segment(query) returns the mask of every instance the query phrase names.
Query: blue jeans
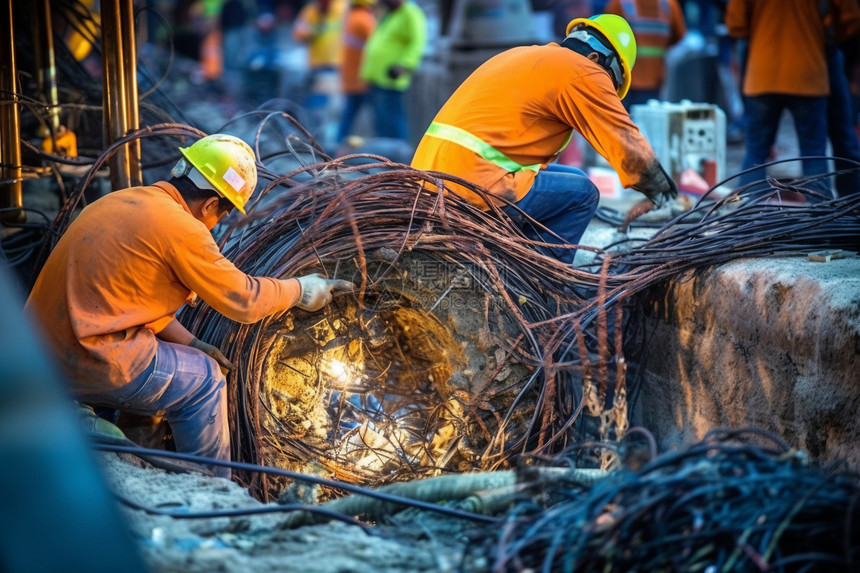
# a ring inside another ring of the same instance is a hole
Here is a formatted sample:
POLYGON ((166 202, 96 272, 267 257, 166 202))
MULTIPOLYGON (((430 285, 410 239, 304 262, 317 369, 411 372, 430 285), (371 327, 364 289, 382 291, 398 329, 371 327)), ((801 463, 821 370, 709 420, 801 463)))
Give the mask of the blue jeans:
POLYGON ((373 112, 375 135, 379 137, 398 139, 408 141, 408 133, 405 109, 405 99, 404 92, 400 91, 371 86, 369 95, 373 112))
POLYGON ((354 122, 360 110, 369 99, 369 93, 358 93, 354 94, 345 94, 344 107, 338 128, 336 138, 336 143, 342 143, 350 133, 354 122))
MULTIPOLYGON (((562 238, 564 243, 574 245, 578 243, 597 209, 599 198, 599 191, 583 171, 577 168, 558 164, 550 164, 547 168, 539 172, 530 190, 516 205, 523 212, 562 238)), ((562 244, 562 241, 548 235, 541 236, 519 210, 507 206, 502 209, 521 227, 528 238, 554 244, 562 244)), ((541 249, 541 251, 567 263, 572 263, 575 255, 575 249, 541 249)))
MULTIPOLYGON (((202 352, 184 345, 159 341, 156 356, 148 368, 127 385, 102 394, 82 396, 83 401, 114 407, 133 414, 151 416, 165 416, 171 427, 177 451, 195 455, 223 460, 230 460, 230 439, 227 414, 226 380, 215 360, 202 352)), ((230 468, 212 467, 214 474, 228 479, 231 475, 230 468)))
MULTIPOLYGON (((844 68, 844 57, 841 51, 835 46, 829 46, 827 52, 830 83, 830 95, 828 101, 828 135, 832 146, 833 156, 860 162, 860 141, 854 128, 855 124, 851 94, 844 68)), ((855 171, 835 177, 835 184, 837 195, 841 197, 860 192, 860 167, 847 162, 835 161, 835 170, 847 169, 855 166, 855 171)))
MULTIPOLYGON (((826 152, 827 130, 827 97, 818 97, 796 96, 780 94, 768 94, 760 96, 750 96, 745 99, 747 120, 746 151, 742 166, 743 170, 766 163, 775 140, 781 115, 784 109, 788 109, 793 118, 801 157, 824 156, 826 152)), ((802 159, 803 174, 807 176, 827 172, 827 160, 802 159)), ((760 169, 739 177, 741 185, 764 179, 764 174, 760 169)), ((822 192, 827 193, 823 188, 827 182, 820 182, 822 192)))

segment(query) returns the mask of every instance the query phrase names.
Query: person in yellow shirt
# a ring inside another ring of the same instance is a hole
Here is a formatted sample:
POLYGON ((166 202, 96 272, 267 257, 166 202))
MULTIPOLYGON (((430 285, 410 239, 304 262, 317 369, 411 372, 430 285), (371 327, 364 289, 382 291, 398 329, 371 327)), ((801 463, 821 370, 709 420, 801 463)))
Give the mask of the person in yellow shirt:
POLYGON ((312 0, 301 9, 295 21, 292 34, 295 41, 305 44, 308 48, 309 86, 308 107, 314 109, 325 108, 329 103, 333 94, 337 92, 338 72, 341 61, 341 38, 343 22, 347 7, 347 0, 312 0))
MULTIPOLYGON (((553 163, 576 130, 616 169, 623 185, 640 191, 658 204, 677 195, 677 187, 661 166, 653 150, 631 120, 621 102, 630 87, 632 69, 636 59, 636 45, 632 30, 624 19, 615 15, 604 14, 570 21, 564 42, 513 48, 491 58, 468 77, 443 106, 420 141, 411 163, 414 168, 444 172, 466 179, 488 190, 494 200, 531 238, 554 244, 577 244, 596 210, 600 193, 582 170, 553 163), (534 219, 552 232, 539 234, 529 222, 534 219)), ((452 182, 452 189, 484 210, 490 208, 480 196, 452 182)), ((574 249, 551 248, 548 252, 563 261, 573 262, 574 249)))
MULTIPOLYGON (((195 337, 174 317, 179 308, 194 295, 230 319, 247 324, 293 307, 315 312, 330 302, 334 288, 351 288, 351 282, 326 280, 315 275, 283 279, 247 276, 223 256, 209 231, 234 208, 242 212, 256 185, 257 175, 254 153, 242 139, 219 134, 202 138, 181 151, 183 158, 173 167, 171 180, 113 192, 87 206, 63 234, 40 272, 24 308, 41 328, 69 382, 71 394, 84 403, 114 408, 144 416, 164 415, 171 427, 178 451, 223 460, 230 460, 225 372, 233 366, 218 348, 195 337)), ((229 478, 230 469, 215 467, 214 474, 229 478)))

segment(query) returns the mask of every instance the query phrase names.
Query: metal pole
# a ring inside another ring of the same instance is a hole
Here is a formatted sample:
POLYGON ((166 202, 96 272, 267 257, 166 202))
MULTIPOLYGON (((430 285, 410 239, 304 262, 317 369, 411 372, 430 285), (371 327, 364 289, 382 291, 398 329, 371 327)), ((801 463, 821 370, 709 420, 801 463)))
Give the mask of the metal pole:
POLYGON ((0 89, 5 94, 0 101, 0 209, 0 220, 7 222, 21 222, 25 220, 25 213, 23 209, 21 148, 20 147, 20 123, 17 92, 14 34, 12 0, 9 0, 4 8, 0 9, 0 84, 0 89))
MULTIPOLYGON (((34 19, 34 43, 39 89, 49 107, 49 123, 48 128, 51 138, 55 140, 60 127, 57 81, 50 0, 42 0, 33 5, 34 19)), ((55 141, 52 150, 57 148, 55 141)))
MULTIPOLYGON (((128 128, 129 132, 139 129, 139 102, 136 66, 137 60, 133 0, 120 0, 122 41, 123 51, 123 57, 125 72, 124 76, 126 88, 126 109, 128 128)), ((129 176, 131 185, 142 185, 141 162, 141 144, 139 139, 128 144, 130 157, 129 176)))
MULTIPOLYGON (((127 56, 124 51, 123 29, 122 31, 123 15, 122 0, 106 0, 101 3, 103 86, 104 126, 104 136, 106 147, 128 134, 130 128, 128 99, 127 56)), ((139 165, 133 169, 132 164, 137 162, 130 145, 123 145, 110 160, 111 180, 112 188, 116 190, 136 185, 139 179, 139 165)), ((128 66, 133 70, 135 65, 128 66)))

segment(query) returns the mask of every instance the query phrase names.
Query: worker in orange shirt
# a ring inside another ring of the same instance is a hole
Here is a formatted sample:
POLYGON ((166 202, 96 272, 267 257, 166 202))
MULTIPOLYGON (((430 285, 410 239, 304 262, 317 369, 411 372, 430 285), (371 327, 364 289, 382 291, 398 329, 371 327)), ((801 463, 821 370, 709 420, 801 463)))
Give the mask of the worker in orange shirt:
MULTIPOLYGON (((181 150, 183 157, 173 169, 171 180, 113 192, 87 206, 64 233, 39 274, 26 305, 53 350, 76 399, 88 404, 105 406, 144 416, 165 416, 171 427, 178 451, 221 460, 230 460, 225 371, 233 367, 219 349, 195 337, 174 317, 178 309, 195 295, 235 322, 250 323, 293 307, 315 312, 330 302, 333 289, 352 287, 351 282, 327 280, 314 275, 283 279, 247 276, 223 256, 209 231, 234 208, 242 212, 257 183, 254 153, 244 141, 228 135, 210 135, 181 150)), ((229 478, 230 469, 214 467, 214 474, 229 478)))
POLYGON ((650 99, 659 99, 660 91, 666 76, 665 56, 668 48, 679 42, 687 30, 682 9, 677 0, 609 0, 605 8, 606 12, 618 15, 626 19, 635 34, 637 49, 637 67, 632 76, 631 87, 624 104, 629 110, 631 105, 646 103, 650 99))
POLYGON ((377 22, 373 9, 376 0, 352 0, 351 7, 347 14, 343 29, 341 49, 341 89, 345 96, 344 107, 336 136, 337 143, 342 143, 349 134, 356 117, 360 110, 368 100, 369 84, 359 76, 365 44, 375 29, 377 22))
MULTIPOLYGON (((622 17, 605 14, 570 21, 564 42, 512 48, 490 59, 469 76, 443 106, 420 141, 412 161, 413 168, 445 172, 468 180, 488 190, 505 212, 522 227, 528 237, 555 244, 577 244, 596 210, 600 193, 582 170, 553 163, 576 130, 616 169, 623 185, 636 189, 658 203, 677 196, 677 189, 621 103, 629 88, 637 50, 632 30, 622 17), (529 216, 555 233, 541 237, 529 225, 529 216)), ((485 210, 489 208, 481 197, 454 183, 452 189, 485 210)), ((549 251, 562 261, 573 262, 573 249, 553 249, 549 251)))
MULTIPOLYGON (((827 13, 818 2, 806 0, 730 0, 727 6, 725 20, 730 36, 749 41, 747 61, 743 85, 747 121, 746 148, 742 167, 745 171, 768 161, 783 111, 788 110, 792 116, 801 155, 803 174, 807 176, 828 172, 827 161, 819 159, 826 154, 828 127, 828 98, 830 91, 826 50, 827 34, 825 20, 827 13)), ((840 39, 856 32, 859 21, 856 3, 843 0, 831 0, 830 7, 835 38, 840 39)), ((763 172, 754 170, 738 178, 741 185, 765 178, 763 172)), ((833 193, 823 180, 815 184, 826 197, 833 193)))

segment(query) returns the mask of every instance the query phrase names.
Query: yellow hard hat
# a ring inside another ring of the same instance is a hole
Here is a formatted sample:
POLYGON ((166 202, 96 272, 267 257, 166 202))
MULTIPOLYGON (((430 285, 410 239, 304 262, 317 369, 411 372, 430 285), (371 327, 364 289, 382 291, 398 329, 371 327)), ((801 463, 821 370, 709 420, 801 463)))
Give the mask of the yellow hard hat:
POLYGON ((246 142, 234 136, 222 134, 214 134, 200 139, 187 148, 178 148, 183 156, 197 171, 192 170, 188 176, 198 187, 212 189, 220 196, 229 200, 241 213, 245 214, 244 206, 255 190, 257 179, 256 161, 253 151, 246 142))
POLYGON ((631 72, 636 60, 637 50, 634 34, 628 22, 622 17, 612 14, 601 14, 587 18, 578 18, 570 21, 565 32, 569 35, 580 24, 597 31, 609 41, 621 64, 622 78, 616 90, 621 100, 625 97, 629 89, 631 81, 631 72))

